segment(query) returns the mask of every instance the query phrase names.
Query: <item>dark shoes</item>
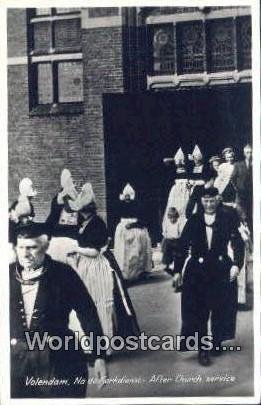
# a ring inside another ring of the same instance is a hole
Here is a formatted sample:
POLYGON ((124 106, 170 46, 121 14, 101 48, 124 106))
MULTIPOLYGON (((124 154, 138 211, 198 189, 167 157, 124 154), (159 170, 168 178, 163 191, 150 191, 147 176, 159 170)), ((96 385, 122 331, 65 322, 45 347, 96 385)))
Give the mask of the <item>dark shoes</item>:
POLYGON ((205 366, 210 366, 211 364, 210 356, 209 351, 205 351, 201 350, 202 351, 199 351, 198 356, 198 360, 199 364, 202 364, 200 365, 207 367, 205 366))
POLYGON ((239 303, 238 304, 238 311, 250 311, 252 309, 250 305, 239 303))
POLYGON ((138 280, 144 281, 142 280, 147 280, 150 278, 151 274, 148 272, 144 272, 140 274, 138 280))
POLYGON ((172 270, 168 267, 167 267, 163 269, 165 270, 164 271, 171 276, 175 275, 174 274, 174 271, 172 270))

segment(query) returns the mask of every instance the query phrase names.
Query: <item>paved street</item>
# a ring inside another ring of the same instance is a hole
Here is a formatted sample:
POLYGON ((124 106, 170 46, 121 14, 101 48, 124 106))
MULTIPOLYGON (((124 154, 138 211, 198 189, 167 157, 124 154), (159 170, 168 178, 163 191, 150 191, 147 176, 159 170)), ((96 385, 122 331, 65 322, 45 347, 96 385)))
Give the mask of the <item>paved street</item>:
MULTIPOLYGON (((203 367, 198 364, 196 354, 165 351, 135 352, 119 355, 115 358, 110 360, 109 367, 110 378, 115 380, 98 391, 94 384, 89 384, 88 396, 97 397, 174 396, 243 396, 252 395, 253 383, 252 361, 253 352, 252 347, 253 311, 239 311, 238 315, 237 338, 234 344, 242 346, 242 351, 230 353, 225 353, 220 357, 214 358, 212 367, 203 367), (133 378, 139 378, 138 382, 126 380, 133 378)), ((180 333, 180 294, 175 294, 171 286, 171 277, 161 271, 157 271, 147 281, 129 288, 130 293, 138 318, 141 329, 148 335, 175 335, 180 333)), ((253 284, 250 279, 250 289, 253 284)))

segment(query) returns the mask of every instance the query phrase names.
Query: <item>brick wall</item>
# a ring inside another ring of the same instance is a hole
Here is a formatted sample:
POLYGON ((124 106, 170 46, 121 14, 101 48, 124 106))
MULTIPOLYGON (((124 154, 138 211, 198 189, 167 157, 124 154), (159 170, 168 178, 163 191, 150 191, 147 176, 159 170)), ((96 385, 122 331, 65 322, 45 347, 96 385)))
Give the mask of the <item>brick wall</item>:
POLYGON ((26 18, 26 14, 25 9, 8 9, 7 18, 7 26, 8 48, 8 57, 14 57, 12 56, 18 57, 27 55, 27 39, 26 18))
MULTIPOLYGON (((82 43, 84 79, 84 113, 76 115, 42 116, 29 116, 28 65, 8 65, 9 137, 9 204, 18 196, 18 184, 22 177, 28 176, 33 180, 38 192, 34 205, 38 220, 44 220, 49 211, 51 199, 60 188, 60 173, 63 167, 69 168, 76 180, 92 182, 96 194, 99 211, 106 218, 106 193, 104 163, 103 93, 123 92, 122 34, 122 27, 112 27, 83 30, 82 43)), ((8 13, 8 45, 10 57, 25 56, 27 52, 26 31, 26 15, 25 10, 11 9, 8 13)))
MULTIPOLYGON (((9 65, 8 70, 8 118, 9 122, 8 133, 9 161, 9 204, 17 198, 19 181, 24 177, 31 177, 38 191, 35 201, 36 220, 44 220, 49 211, 51 199, 60 188, 60 174, 63 167, 69 168, 76 179, 86 179, 86 174, 83 119, 83 115, 67 116, 43 116, 29 117, 29 108, 28 66, 24 65, 9 65)), ((26 15, 25 9, 8 9, 8 57, 26 56, 27 52, 26 15)))
POLYGON ((146 49, 147 45, 146 36, 146 28, 139 16, 135 7, 126 7, 122 9, 124 23, 122 36, 123 46, 123 57, 124 79, 124 87, 127 92, 137 92, 145 90, 147 87, 146 66, 147 56, 146 49))
POLYGON ((28 74, 26 65, 21 65, 17 66, 9 66, 8 72, 9 112, 9 125, 8 134, 9 156, 9 201, 10 203, 17 198, 19 181, 24 177, 31 177, 38 191, 35 201, 35 209, 37 216, 37 220, 44 220, 49 211, 51 200, 60 187, 60 174, 63 167, 69 168, 76 179, 86 179, 86 166, 85 164, 83 119, 82 115, 68 117, 64 116, 48 117, 44 116, 40 117, 29 117, 28 94, 28 74))

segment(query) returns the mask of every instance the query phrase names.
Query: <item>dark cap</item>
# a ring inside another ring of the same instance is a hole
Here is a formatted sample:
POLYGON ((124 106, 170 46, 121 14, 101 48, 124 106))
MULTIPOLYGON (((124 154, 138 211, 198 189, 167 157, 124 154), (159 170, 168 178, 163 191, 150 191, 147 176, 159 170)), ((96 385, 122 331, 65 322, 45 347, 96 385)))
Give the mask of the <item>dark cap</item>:
POLYGON ((223 149, 222 152, 222 156, 224 157, 226 153, 234 153, 234 149, 231 147, 227 147, 223 149))
POLYGON ((214 197, 218 195, 219 193, 218 189, 214 187, 211 187, 207 188, 203 187, 201 193, 201 198, 208 197, 214 197))
POLYGON ((174 207, 169 207, 168 210, 167 214, 170 215, 174 216, 179 217, 179 215, 178 210, 174 207))
POLYGON ((46 223, 43 223, 31 222, 26 224, 20 225, 18 225, 15 230, 15 242, 16 242, 18 238, 25 238, 29 239, 32 238, 36 238, 43 235, 47 235, 49 239, 50 235, 50 231, 46 223))
POLYGON ((209 160, 209 163, 212 163, 216 161, 221 162, 222 159, 217 155, 214 155, 216 156, 212 156, 209 160))

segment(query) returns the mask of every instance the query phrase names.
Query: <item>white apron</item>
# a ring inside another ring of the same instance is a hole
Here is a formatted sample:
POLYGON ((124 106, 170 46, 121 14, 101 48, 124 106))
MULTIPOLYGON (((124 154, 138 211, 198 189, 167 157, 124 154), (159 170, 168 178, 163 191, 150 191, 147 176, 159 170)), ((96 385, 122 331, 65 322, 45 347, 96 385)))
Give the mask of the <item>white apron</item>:
POLYGON ((176 179, 174 184, 171 189, 169 195, 166 208, 163 219, 162 227, 163 231, 166 229, 167 215, 168 211, 170 207, 175 207, 178 212, 180 217, 179 221, 181 229, 180 230, 181 232, 186 222, 186 208, 190 197, 191 191, 191 187, 192 183, 189 182, 188 179, 176 179))
POLYGON ((122 218, 115 231, 114 250, 114 255, 122 272, 123 276, 126 280, 136 280, 143 272, 150 272, 152 267, 152 253, 151 242, 147 228, 137 228, 127 229, 126 225, 138 221, 134 218, 122 218))

